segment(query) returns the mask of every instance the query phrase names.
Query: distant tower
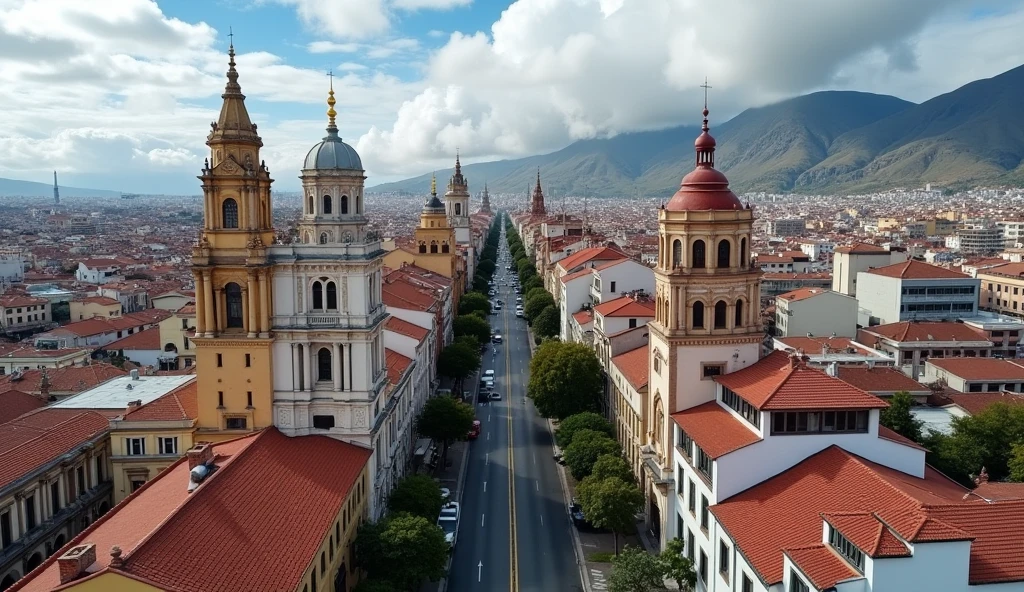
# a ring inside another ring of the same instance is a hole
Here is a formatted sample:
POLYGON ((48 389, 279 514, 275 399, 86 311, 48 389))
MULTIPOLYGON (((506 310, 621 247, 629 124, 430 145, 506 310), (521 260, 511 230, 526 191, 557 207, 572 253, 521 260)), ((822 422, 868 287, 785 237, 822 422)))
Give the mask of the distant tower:
POLYGON ((539 166, 538 166, 536 185, 533 191, 531 205, 531 215, 541 217, 546 215, 543 191, 541 186, 539 166))
POLYGON ((491 207, 489 201, 489 195, 488 190, 486 182, 484 188, 482 195, 482 200, 480 208, 479 213, 491 214, 492 212, 491 207))
POLYGON ((450 225, 454 229, 457 242, 466 245, 470 244, 471 240, 469 217, 469 204, 470 196, 468 188, 468 181, 462 174, 460 158, 457 153, 454 173, 449 182, 444 198, 445 206, 450 225))
POLYGON ((54 184, 53 189, 54 203, 55 207, 60 205, 59 189, 58 190, 57 174, 54 170, 54 184))

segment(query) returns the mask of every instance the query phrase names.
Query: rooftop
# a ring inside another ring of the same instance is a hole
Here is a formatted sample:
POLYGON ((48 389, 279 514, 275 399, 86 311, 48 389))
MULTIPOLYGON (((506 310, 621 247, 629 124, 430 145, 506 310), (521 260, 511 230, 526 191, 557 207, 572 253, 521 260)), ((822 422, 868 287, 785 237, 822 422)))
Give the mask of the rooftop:
POLYGON ((712 458, 717 458, 761 440, 760 436, 715 401, 712 401, 672 414, 672 419, 684 431, 712 458))
POLYGON ((1024 365, 1012 360, 991 358, 965 357, 963 358, 931 358, 926 362, 945 371, 966 380, 1007 380, 1011 381, 1024 380, 1024 365))
POLYGON ((866 273, 893 278, 906 279, 971 279, 969 275, 949 269, 929 264, 912 259, 906 261, 878 268, 870 269, 866 273))
POLYGON ((649 300, 638 300, 630 296, 623 296, 618 298, 601 303, 593 308, 594 312, 606 317, 654 317, 654 302, 649 300))
POLYGON ((645 388, 648 384, 649 378, 649 350, 647 345, 644 345, 612 357, 611 362, 634 388, 638 390, 645 388))
POLYGON ((882 366, 870 367, 866 365, 844 365, 838 367, 838 378, 851 385, 867 392, 891 392, 906 391, 911 393, 918 392, 931 392, 928 387, 914 380, 894 368, 882 366))
POLYGON ((78 449, 84 444, 98 437, 110 428, 106 417, 93 411, 80 409, 57 409, 50 407, 32 411, 4 424, 0 424, 0 490, 20 479, 78 449))
POLYGON ((199 414, 198 403, 198 381, 191 380, 146 404, 132 408, 121 417, 125 421, 185 421, 197 419, 199 414))
MULTIPOLYGON (((921 341, 932 342, 982 342, 989 343, 988 337, 981 331, 961 323, 951 322, 927 322, 904 321, 900 322, 863 328, 862 333, 873 334, 900 343, 921 341)), ((862 340, 867 345, 872 345, 862 340)))
POLYGON ((125 409, 129 402, 140 400, 143 406, 165 395, 190 381, 195 380, 194 375, 159 376, 147 376, 141 375, 136 379, 129 375, 112 379, 93 388, 55 403, 53 408, 72 409, 125 409))

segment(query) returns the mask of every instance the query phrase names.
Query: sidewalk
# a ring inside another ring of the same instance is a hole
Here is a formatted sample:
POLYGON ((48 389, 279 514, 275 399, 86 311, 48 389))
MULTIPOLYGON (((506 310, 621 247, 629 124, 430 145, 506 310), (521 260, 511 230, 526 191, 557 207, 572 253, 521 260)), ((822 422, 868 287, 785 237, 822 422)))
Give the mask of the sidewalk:
MULTIPOLYGON (((426 467, 421 467, 419 473, 431 476, 438 482, 439 486, 450 489, 451 493, 451 499, 461 502, 464 485, 465 469, 468 462, 469 441, 461 440, 452 443, 449 447, 446 467, 439 467, 431 473, 426 467)), ((420 592, 445 592, 447 584, 446 578, 442 578, 439 582, 427 582, 421 587, 420 592)))

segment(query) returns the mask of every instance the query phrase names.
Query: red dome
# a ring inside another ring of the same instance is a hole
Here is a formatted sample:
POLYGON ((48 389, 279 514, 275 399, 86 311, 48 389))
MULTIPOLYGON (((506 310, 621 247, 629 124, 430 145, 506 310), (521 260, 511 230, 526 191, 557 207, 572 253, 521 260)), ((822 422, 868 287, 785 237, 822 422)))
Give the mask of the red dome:
POLYGON ((712 136, 707 131, 703 131, 699 137, 695 141, 695 148, 698 150, 708 150, 716 148, 716 142, 712 136))
POLYGON ((743 209, 743 205, 734 193, 728 188, 728 181, 724 174, 715 169, 707 167, 699 167, 684 177, 680 188, 666 205, 666 209, 670 211, 705 210, 732 210, 743 209))

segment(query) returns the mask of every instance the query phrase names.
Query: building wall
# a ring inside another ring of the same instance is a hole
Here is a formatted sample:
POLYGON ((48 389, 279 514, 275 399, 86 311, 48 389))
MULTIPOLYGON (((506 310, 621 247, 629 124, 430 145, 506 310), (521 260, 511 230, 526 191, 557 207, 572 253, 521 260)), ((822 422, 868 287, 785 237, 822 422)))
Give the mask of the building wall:
POLYGON ((58 357, 36 358, 38 357, 0 357, 0 376, 22 369, 51 368, 61 368, 85 362, 90 358, 90 350, 81 350, 83 351, 68 354, 58 357))
POLYGON ((120 303, 107 305, 92 302, 78 301, 70 301, 70 317, 72 321, 76 321, 88 319, 98 316, 104 318, 113 318, 120 317, 122 312, 122 307, 120 303))
POLYGON ((50 302, 45 299, 32 299, 39 302, 25 306, 0 307, 0 327, 9 330, 27 329, 36 326, 42 326, 53 322, 50 302))
POLYGON ((828 336, 834 333, 837 337, 856 337, 857 326, 858 301, 853 297, 830 291, 809 298, 793 301, 776 298, 777 325, 778 336, 786 337, 811 335, 818 336, 828 336))
POLYGON ((242 339, 234 340, 229 337, 217 338, 204 338, 196 341, 196 364, 203 369, 197 373, 199 393, 199 440, 215 442, 230 439, 273 424, 272 411, 272 377, 273 359, 270 339, 242 339), (225 423, 228 417, 246 418, 246 430, 228 430, 225 423), (247 392, 252 392, 253 405, 248 406, 247 392), (224 406, 219 406, 218 393, 223 393, 224 406), (249 355, 249 366, 245 366, 246 356, 249 355))
POLYGON ((608 301, 620 297, 623 292, 629 292, 635 290, 642 290, 649 295, 653 294, 655 284, 653 270, 646 266, 631 260, 627 260, 608 268, 594 271, 591 295, 596 303, 608 301))
MULTIPOLYGON (((990 586, 975 587, 968 584, 971 541, 958 541, 952 542, 912 544, 912 558, 895 558, 873 559, 865 556, 865 575, 871 583, 871 592, 903 592, 911 590, 939 590, 957 592, 979 589, 989 592, 990 586)), ((1021 584, 1016 582, 1015 589, 1020 590, 1021 584)))
POLYGON ((97 576, 72 583, 66 590, 77 592, 161 592, 159 588, 154 587, 135 579, 113 572, 108 572, 97 576))
POLYGON ((832 287, 833 291, 852 296, 857 296, 857 277, 859 273, 874 267, 880 267, 904 261, 906 257, 905 253, 895 251, 883 253, 850 253, 836 252, 833 261, 833 282, 832 287))
POLYGON ((977 276, 981 284, 980 304, 982 308, 1000 313, 1019 317, 1024 316, 1024 279, 978 272, 977 276))
POLYGON ((590 302, 589 290, 590 290, 589 274, 575 279, 565 284, 560 281, 558 285, 562 287, 562 297, 560 303, 561 327, 560 337, 563 341, 567 341, 570 334, 568 325, 568 321, 573 313, 578 312, 583 305, 590 302))
POLYGON ((195 430, 192 421, 182 422, 134 422, 125 428, 119 428, 115 420, 111 431, 110 440, 114 504, 118 503, 144 483, 156 477, 160 472, 179 458, 194 445, 193 437, 195 430), (157 438, 174 438, 176 445, 174 451, 162 453, 157 438), (128 440, 141 439, 144 443, 144 455, 132 455, 128 440))

